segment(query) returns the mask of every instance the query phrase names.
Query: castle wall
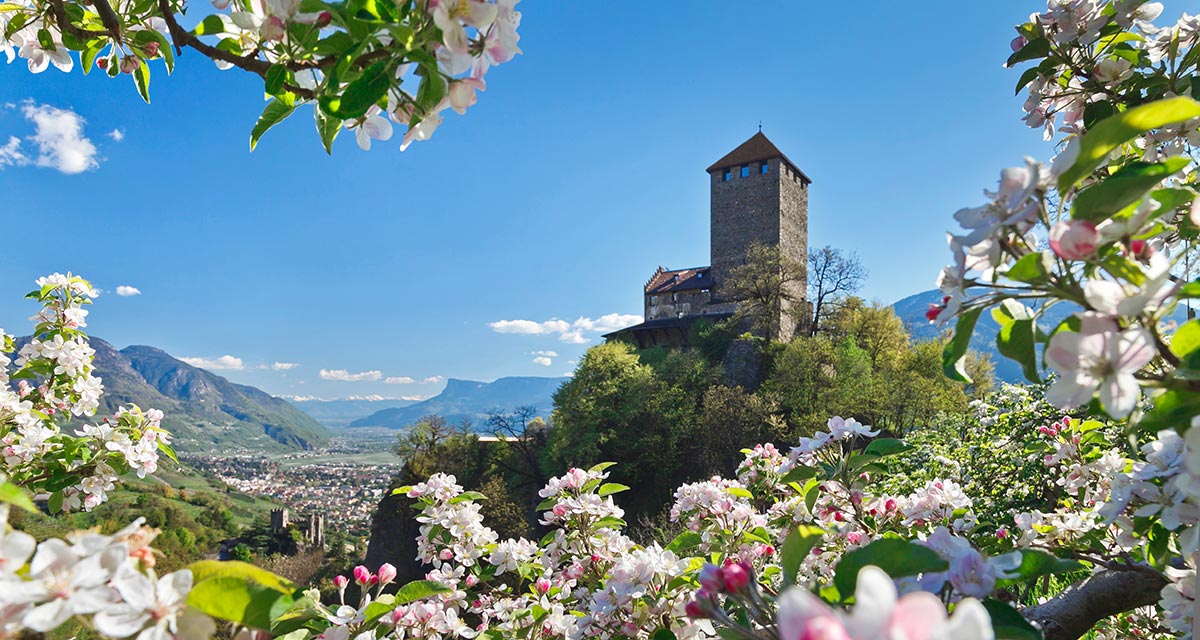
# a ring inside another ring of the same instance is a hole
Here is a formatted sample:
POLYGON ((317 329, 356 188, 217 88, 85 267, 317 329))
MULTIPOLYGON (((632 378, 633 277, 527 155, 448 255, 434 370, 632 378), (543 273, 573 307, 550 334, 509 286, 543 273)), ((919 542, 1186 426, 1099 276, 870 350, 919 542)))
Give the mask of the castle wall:
POLYGON ((710 312, 706 307, 712 294, 707 290, 701 289, 694 289, 676 292, 669 292, 645 295, 645 321, 690 316, 710 312))

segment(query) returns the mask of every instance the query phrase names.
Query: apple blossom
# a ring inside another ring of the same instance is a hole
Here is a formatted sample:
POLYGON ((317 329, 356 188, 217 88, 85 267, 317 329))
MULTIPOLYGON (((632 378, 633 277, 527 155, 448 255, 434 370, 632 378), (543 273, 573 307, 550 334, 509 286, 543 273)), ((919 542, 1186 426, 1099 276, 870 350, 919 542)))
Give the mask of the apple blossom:
POLYGON ((854 607, 849 614, 834 610, 806 590, 793 587, 780 595, 778 624, 780 640, 814 640, 818 638, 854 640, 877 640, 883 638, 903 638, 907 640, 990 640, 995 637, 987 613, 977 600, 969 599, 960 602, 949 619, 941 602, 931 594, 920 592, 907 594, 899 598, 892 580, 876 566, 863 567, 858 576, 854 607))
POLYGON ((1099 391, 1101 405, 1114 417, 1125 418, 1133 411, 1140 396, 1140 386, 1134 374, 1153 359, 1156 353, 1150 333, 1140 328, 1122 330, 1110 319, 1091 313, 1079 314, 1081 324, 1078 332, 1062 331, 1051 337, 1046 352, 1046 360, 1059 371, 1060 377, 1047 392, 1047 401, 1064 408, 1086 403, 1099 391))

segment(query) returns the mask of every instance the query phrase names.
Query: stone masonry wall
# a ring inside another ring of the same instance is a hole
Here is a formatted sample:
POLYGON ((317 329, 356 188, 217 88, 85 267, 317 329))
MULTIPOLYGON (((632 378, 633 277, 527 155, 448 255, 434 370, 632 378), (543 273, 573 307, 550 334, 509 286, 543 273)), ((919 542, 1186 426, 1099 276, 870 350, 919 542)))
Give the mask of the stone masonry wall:
MULTIPOLYGON (((741 177, 741 166, 731 167, 731 180, 725 181, 723 169, 714 170, 710 175, 711 192, 710 239, 712 271, 714 282, 714 304, 729 303, 721 294, 721 286, 733 269, 744 263, 747 250, 756 242, 769 246, 779 245, 782 253, 805 265, 807 261, 807 188, 802 179, 779 158, 768 160, 768 173, 761 174, 761 162, 749 164, 749 176, 741 177)), ((780 335, 775 339, 788 340, 793 336, 796 324, 790 310, 781 310, 780 335)), ((800 299, 805 297, 806 283, 800 282, 792 285, 792 295, 800 299)))

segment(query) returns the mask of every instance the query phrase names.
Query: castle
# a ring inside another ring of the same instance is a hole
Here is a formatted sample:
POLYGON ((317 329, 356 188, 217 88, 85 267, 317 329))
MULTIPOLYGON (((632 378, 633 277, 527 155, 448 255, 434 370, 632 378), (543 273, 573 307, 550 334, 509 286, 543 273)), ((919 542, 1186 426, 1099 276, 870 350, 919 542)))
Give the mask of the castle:
MULTIPOLYGON (((644 322, 604 336, 609 339, 632 340, 639 348, 686 345, 689 327, 698 319, 722 320, 731 317, 737 309, 737 301, 724 293, 723 288, 734 269, 745 263, 747 252, 754 243, 779 247, 781 254, 803 265, 807 264, 808 188, 812 181, 760 131, 706 169, 710 182, 710 266, 671 270, 659 267, 644 287, 644 322)), ((787 341, 795 334, 798 314, 791 307, 805 304, 807 282, 802 278, 787 285, 794 303, 779 310, 779 334, 770 338, 787 341)))

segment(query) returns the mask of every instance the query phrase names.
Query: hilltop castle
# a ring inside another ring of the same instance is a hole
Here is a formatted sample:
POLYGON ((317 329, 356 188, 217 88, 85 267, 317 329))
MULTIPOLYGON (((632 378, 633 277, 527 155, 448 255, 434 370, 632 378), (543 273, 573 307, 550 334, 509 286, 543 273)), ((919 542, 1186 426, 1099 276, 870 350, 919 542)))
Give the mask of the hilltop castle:
MULTIPOLYGON (((706 169, 710 180, 710 266, 671 270, 660 266, 644 287, 644 322, 605 336, 609 338, 630 339, 642 349, 658 345, 675 346, 686 343, 688 330, 692 323, 701 318, 719 320, 732 317, 738 303, 723 293, 723 286, 734 269, 745 263, 747 251, 754 243, 778 247, 783 255, 801 264, 807 264, 808 188, 812 181, 760 131, 706 169)), ((788 341, 796 331, 796 315, 789 306, 779 310, 779 335, 770 338, 788 341)), ((807 283, 802 280, 788 284, 792 298, 804 305, 807 283)))

